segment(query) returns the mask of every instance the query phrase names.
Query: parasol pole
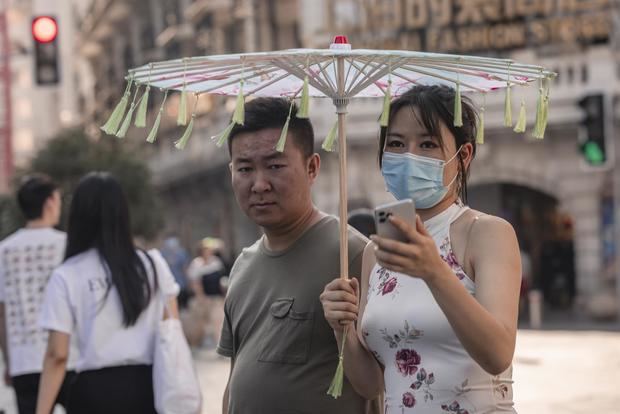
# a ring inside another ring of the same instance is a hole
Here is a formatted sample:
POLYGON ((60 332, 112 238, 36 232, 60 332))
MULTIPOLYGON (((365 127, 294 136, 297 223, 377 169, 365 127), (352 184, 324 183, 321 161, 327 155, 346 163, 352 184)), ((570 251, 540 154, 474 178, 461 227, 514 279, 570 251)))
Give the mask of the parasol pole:
MULTIPOLYGON (((346 119, 348 100, 345 96, 345 58, 340 56, 336 57, 337 95, 333 100, 336 107, 336 111, 338 118, 338 142, 339 164, 339 209, 340 249, 340 278, 344 280, 349 280, 348 255, 348 226, 347 217, 348 213, 347 202, 347 154, 346 131, 346 119)), ((348 332, 348 327, 344 327, 341 345, 339 352, 339 360, 337 369, 329 389, 328 394, 335 398, 341 397, 344 378, 344 369, 343 362, 346 339, 348 332)), ((347 40, 346 36, 336 36, 330 49, 346 49, 350 50, 351 47, 347 40)))
MULTIPOLYGON (((348 226, 347 171, 347 154, 346 131, 346 126, 347 102, 338 102, 336 109, 338 120, 338 140, 339 144, 338 148, 339 158, 339 206, 340 228, 340 277, 345 280, 349 279, 348 258, 348 226)), ((337 68, 339 84, 338 85, 339 93, 344 84, 344 80, 340 81, 344 76, 344 58, 337 58, 337 68)))
MULTIPOLYGON (((346 122, 347 106, 349 101, 345 94, 345 58, 341 56, 336 57, 337 95, 333 100, 336 107, 336 111, 338 119, 338 142, 339 164, 339 203, 340 235, 340 277, 344 280, 349 280, 348 257, 348 227, 347 218, 348 214, 347 199, 347 154, 346 131, 346 122)), ((329 49, 339 49, 350 50, 351 46, 348 42, 346 36, 336 36, 329 49)))

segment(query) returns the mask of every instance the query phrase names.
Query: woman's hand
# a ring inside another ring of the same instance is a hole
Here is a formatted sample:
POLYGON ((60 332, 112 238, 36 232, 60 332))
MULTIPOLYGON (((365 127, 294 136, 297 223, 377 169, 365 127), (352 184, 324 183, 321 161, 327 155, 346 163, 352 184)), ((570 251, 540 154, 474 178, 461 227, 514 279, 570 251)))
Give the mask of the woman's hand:
POLYGON ((325 318, 335 332, 341 332, 347 326, 354 327, 358 316, 359 308, 359 283, 357 279, 353 278, 346 280, 340 278, 334 280, 327 285, 320 297, 324 312, 325 318))
POLYGON ((428 282, 438 274, 445 271, 447 265, 442 259, 433 239, 424 226, 419 216, 417 214, 415 228, 396 216, 390 216, 389 221, 406 236, 409 242, 405 243, 372 235, 371 239, 375 244, 375 255, 379 264, 389 270, 420 278, 428 282))

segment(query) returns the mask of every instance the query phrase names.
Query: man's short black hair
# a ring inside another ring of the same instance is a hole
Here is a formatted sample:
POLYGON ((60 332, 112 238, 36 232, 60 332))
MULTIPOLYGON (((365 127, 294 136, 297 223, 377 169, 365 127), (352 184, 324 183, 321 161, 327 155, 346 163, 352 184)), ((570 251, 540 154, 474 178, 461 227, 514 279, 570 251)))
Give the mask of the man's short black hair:
POLYGON ((23 178, 20 186, 17 192, 17 201, 20 209, 27 220, 34 220, 42 217, 43 211, 43 207, 46 201, 59 187, 48 176, 41 174, 32 174, 23 178))
POLYGON ((272 128, 278 129, 282 129, 291 110, 291 116, 289 123, 289 139, 287 143, 294 142, 296 146, 300 149, 305 158, 310 157, 314 152, 314 133, 312 125, 309 119, 301 119, 296 117, 298 110, 297 105, 293 103, 292 111, 290 101, 284 98, 257 98, 245 104, 245 118, 244 125, 236 124, 232 129, 228 139, 228 144, 229 152, 232 156, 232 142, 235 137, 242 133, 250 133, 272 128))

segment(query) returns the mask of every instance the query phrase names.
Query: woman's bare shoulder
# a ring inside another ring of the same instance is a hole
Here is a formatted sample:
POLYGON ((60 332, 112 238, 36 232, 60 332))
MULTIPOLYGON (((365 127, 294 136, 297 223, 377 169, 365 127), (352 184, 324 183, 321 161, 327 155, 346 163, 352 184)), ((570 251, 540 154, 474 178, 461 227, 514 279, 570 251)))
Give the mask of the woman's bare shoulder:
POLYGON ((500 231, 514 231, 512 225, 506 220, 500 217, 477 210, 473 209, 468 209, 464 214, 463 212, 462 221, 466 224, 471 225, 475 220, 476 224, 476 227, 485 232, 489 231, 493 232, 500 231))

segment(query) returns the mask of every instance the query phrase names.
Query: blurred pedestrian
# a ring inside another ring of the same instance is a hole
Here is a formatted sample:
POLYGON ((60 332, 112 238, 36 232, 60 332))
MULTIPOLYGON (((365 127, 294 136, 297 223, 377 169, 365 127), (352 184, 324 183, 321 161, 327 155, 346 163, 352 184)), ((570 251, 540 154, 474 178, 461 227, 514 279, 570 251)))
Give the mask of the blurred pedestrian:
POLYGON ((349 282, 337 279, 327 285, 322 296, 324 313, 338 338, 348 325, 344 364, 345 373, 356 389, 370 399, 385 390, 385 412, 448 413, 514 412, 512 393, 512 362, 515 346, 521 272, 518 245, 513 228, 504 220, 466 207, 468 168, 475 154, 477 114, 469 100, 462 98, 462 126, 454 126, 455 89, 444 86, 415 86, 391 103, 388 127, 381 129, 379 157, 386 186, 397 200, 412 198, 418 213, 414 224, 394 216, 389 221, 409 239, 406 243, 374 236, 364 253, 361 293, 356 279, 349 282))
POLYGON ((521 273, 522 274, 521 281, 519 307, 519 316, 522 317, 528 312, 528 299, 529 293, 533 286, 532 261, 530 253, 529 243, 524 241, 520 243, 521 273))
POLYGON ((227 276, 224 263, 218 255, 223 247, 223 242, 216 238, 208 237, 201 240, 197 249, 197 256, 191 261, 187 271, 195 293, 200 295, 204 295, 218 297, 222 296, 221 282, 221 278, 227 276))
MULTIPOLYGON (((309 120, 297 118, 297 107, 287 99, 257 98, 245 105, 245 125, 234 125, 228 142, 231 159, 232 187, 238 203, 245 214, 263 230, 264 234, 254 245, 243 250, 233 266, 225 307, 226 316, 217 353, 231 358, 231 372, 224 396, 223 413, 238 414, 298 412, 333 414, 365 413, 366 401, 351 386, 345 377, 342 397, 334 399, 326 393, 338 362, 338 346, 332 331, 320 311, 319 296, 325 284, 340 272, 339 259, 339 224, 337 218, 321 212, 312 203, 311 188, 319 173, 320 157, 314 151, 314 132, 309 120), (290 117, 287 142, 282 153, 275 149, 287 117, 290 117)), ((361 254, 367 240, 356 231, 349 231, 349 265, 352 276, 361 273, 361 254)))
POLYGON ((554 308, 563 309, 568 309, 572 307, 576 292, 576 282, 574 243, 573 223, 571 218, 567 215, 559 212, 555 212, 554 216, 554 230, 551 236, 542 243, 539 261, 539 272, 541 276, 543 293, 545 301, 554 308))
POLYGON ((200 321, 206 325, 205 338, 207 346, 215 346, 219 341, 220 334, 224 317, 224 291, 222 285, 222 279, 228 276, 224 263, 218 255, 222 250, 224 246, 223 242, 218 238, 208 237, 201 240, 198 246, 198 255, 191 262, 188 268, 188 274, 197 300, 193 306, 204 308, 199 310, 198 314, 207 316, 200 321))
POLYGON ((80 354, 76 369, 77 375, 72 385, 67 412, 95 414, 142 414, 155 413, 152 376, 154 342, 158 326, 163 314, 164 299, 168 302, 173 317, 178 317, 176 297, 178 287, 170 270, 162 256, 155 249, 147 252, 136 249, 131 236, 129 211, 126 197, 118 181, 108 174, 99 172, 86 175, 79 183, 73 196, 69 214, 67 247, 64 263, 54 271, 47 288, 41 316, 41 325, 50 331, 37 407, 37 414, 49 414, 66 367, 69 339, 74 336, 78 338, 80 354))
POLYGON ((357 230, 361 233, 366 237, 371 237, 369 236, 376 233, 376 228, 373 211, 369 209, 363 209, 361 208, 350 211, 348 217, 348 224, 357 230))
POLYGON ((179 308, 182 309, 186 308, 189 299, 192 295, 192 290, 186 273, 190 260, 190 255, 182 245, 177 236, 173 235, 170 235, 165 238, 160 249, 160 252, 166 261, 171 270, 176 282, 180 286, 180 291, 178 297, 179 308))
MULTIPOLYGON (((4 379, 7 385, 14 386, 19 414, 35 413, 39 384, 47 342, 48 332, 38 327, 38 317, 43 298, 44 290, 53 269, 61 263, 65 251, 66 234, 53 228, 59 223, 61 208, 61 196, 57 185, 47 176, 36 174, 24 177, 17 193, 17 203, 26 220, 26 225, 5 239, 0 245, 0 344, 3 352, 5 367, 4 379)), ((68 374, 65 381, 59 380, 62 384, 57 400, 61 405, 66 405, 67 390, 72 374, 68 374)), ((75 367, 76 351, 72 350, 71 359, 67 364, 69 371, 75 367)))

